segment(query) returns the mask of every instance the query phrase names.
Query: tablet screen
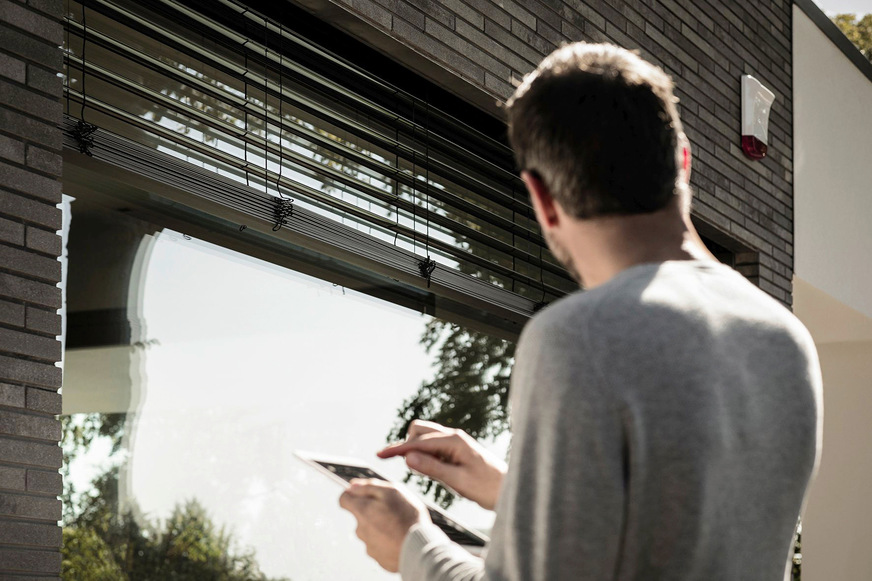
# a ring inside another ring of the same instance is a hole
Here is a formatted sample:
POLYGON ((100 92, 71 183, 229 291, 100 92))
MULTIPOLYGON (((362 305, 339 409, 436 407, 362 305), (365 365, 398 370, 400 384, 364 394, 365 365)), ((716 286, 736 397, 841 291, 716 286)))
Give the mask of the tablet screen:
POLYGON ((321 460, 313 459, 314 462, 338 477, 348 482, 356 478, 363 478, 376 479, 387 481, 389 480, 383 477, 372 470, 366 467, 343 464, 321 460))

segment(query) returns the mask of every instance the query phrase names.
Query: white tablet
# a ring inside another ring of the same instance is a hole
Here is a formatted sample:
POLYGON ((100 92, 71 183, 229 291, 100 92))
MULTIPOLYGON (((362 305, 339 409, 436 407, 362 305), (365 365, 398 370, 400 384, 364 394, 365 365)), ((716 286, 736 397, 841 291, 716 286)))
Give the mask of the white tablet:
MULTIPOLYGON (((293 453, 300 459, 343 486, 347 487, 352 479, 357 478, 379 479, 390 482, 390 480, 378 473, 368 465, 356 459, 334 457, 297 450, 293 453)), ((455 518, 449 516, 440 508, 423 499, 428 509, 432 521, 437 526, 453 541, 457 543, 475 555, 479 555, 489 539, 479 532, 458 522, 455 518)))

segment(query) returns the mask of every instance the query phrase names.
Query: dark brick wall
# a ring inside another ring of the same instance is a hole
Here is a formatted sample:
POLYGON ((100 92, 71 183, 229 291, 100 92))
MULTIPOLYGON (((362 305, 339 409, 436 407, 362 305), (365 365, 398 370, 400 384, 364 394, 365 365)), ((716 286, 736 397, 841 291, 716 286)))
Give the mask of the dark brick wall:
POLYGON ((61 200, 61 136, 57 125, 61 116, 61 71, 63 34, 61 0, 0 1, 0 579, 58 579, 60 571, 61 519, 61 475, 60 422, 55 416, 61 412, 61 370, 54 364, 61 359, 61 320, 56 310, 61 306, 61 265, 58 260, 61 250, 61 210, 56 206, 61 200))
POLYGON ((639 50, 645 58, 663 67, 677 82, 681 115, 694 150, 695 216, 705 222, 704 234, 731 249, 743 251, 740 257, 744 272, 762 288, 786 304, 792 304, 793 246, 793 197, 791 16, 792 2, 784 0, 574 0, 292 0, 296 3, 399 58, 431 78, 439 78, 416 58, 421 55, 497 100, 506 100, 519 80, 563 41, 611 42, 639 50), (748 161, 740 151, 740 75, 752 74, 777 95, 770 118, 769 157, 757 162, 748 161), (418 54, 410 56, 405 47, 418 54), (394 41, 400 50, 389 47, 394 41))

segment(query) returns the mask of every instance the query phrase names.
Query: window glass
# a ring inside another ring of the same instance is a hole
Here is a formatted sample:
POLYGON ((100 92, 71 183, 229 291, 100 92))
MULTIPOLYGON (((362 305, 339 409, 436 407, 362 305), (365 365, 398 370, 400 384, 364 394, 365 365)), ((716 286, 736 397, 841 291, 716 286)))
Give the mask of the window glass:
MULTIPOLYGON (((478 432, 499 456, 507 454, 505 399, 514 346, 510 342, 376 298, 369 284, 338 286, 329 281, 289 270, 139 219, 135 212, 111 210, 91 200, 66 198, 71 222, 66 235, 69 261, 66 304, 64 403, 65 501, 65 578, 192 578, 327 580, 392 578, 369 559, 355 534, 353 518, 337 506, 341 487, 295 458, 295 449, 360 458, 398 482, 408 474, 401 460, 381 461, 374 456, 411 416, 423 413, 478 432)), ((487 532, 493 516, 467 501, 456 501, 448 510, 459 520, 487 532)), ((445 493, 433 488, 427 496, 445 493)))

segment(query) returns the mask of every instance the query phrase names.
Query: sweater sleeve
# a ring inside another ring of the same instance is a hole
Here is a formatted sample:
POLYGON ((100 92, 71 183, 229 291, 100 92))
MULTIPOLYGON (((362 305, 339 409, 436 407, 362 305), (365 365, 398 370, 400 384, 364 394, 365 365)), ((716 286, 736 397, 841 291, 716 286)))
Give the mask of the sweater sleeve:
POLYGON ((414 528, 404 543, 400 568, 404 581, 549 581, 565 579, 600 581, 613 578, 617 569, 624 518, 623 434, 619 415, 599 381, 595 370, 585 363, 585 340, 577 326, 568 325, 553 314, 535 318, 526 328, 517 348, 511 398, 513 437, 509 469, 502 486, 491 541, 484 560, 469 555, 432 525, 414 528))
POLYGON ((439 528, 431 524, 419 524, 412 528, 405 539, 400 555, 400 571, 404 580, 434 581, 439 580, 464 581, 479 581, 485 579, 483 562, 481 558, 475 557, 450 540, 439 528))

